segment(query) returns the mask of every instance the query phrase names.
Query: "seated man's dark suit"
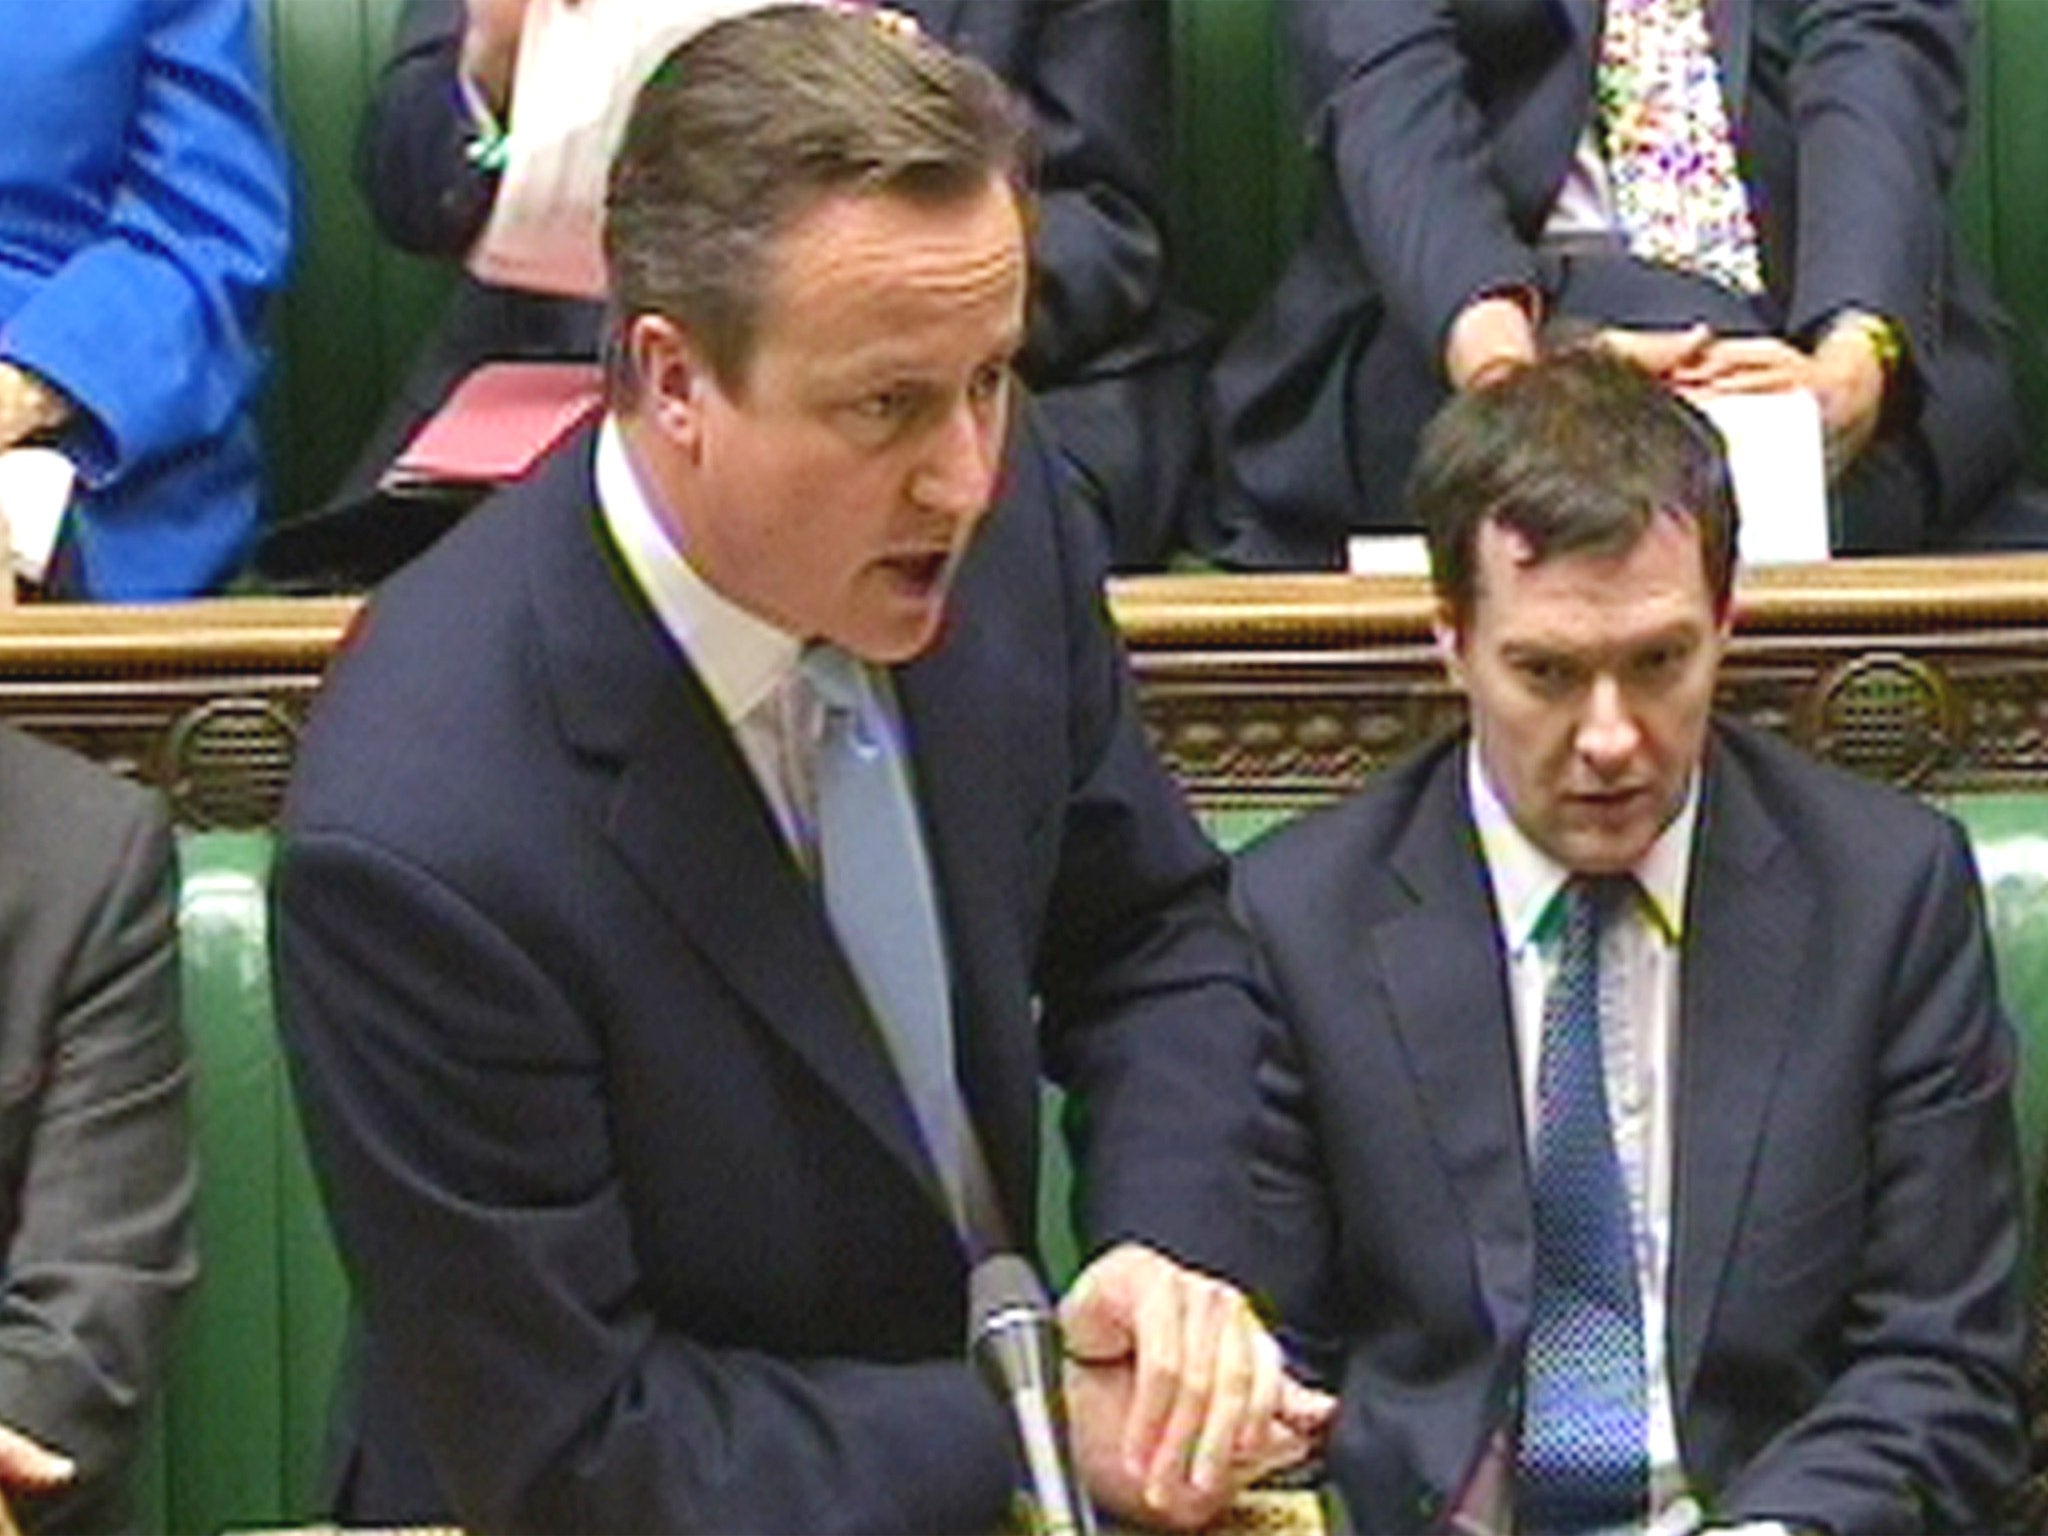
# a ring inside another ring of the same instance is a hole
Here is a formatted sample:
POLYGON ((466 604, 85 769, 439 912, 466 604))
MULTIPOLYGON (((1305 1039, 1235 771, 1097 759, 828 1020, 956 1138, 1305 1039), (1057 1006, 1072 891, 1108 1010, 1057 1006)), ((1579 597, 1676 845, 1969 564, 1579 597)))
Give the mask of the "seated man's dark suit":
MULTIPOLYGON (((1154 563, 1180 541, 1182 522, 1206 486, 1198 480, 1201 392, 1211 336, 1208 324, 1171 298, 1164 240, 1168 134, 1168 16, 1154 0, 895 0, 926 34, 989 65, 1029 106, 1039 147, 1030 330, 1019 366, 1092 506, 1110 522, 1119 564, 1154 563)), ((464 23, 462 0, 409 0, 359 143, 358 182, 387 239, 420 254, 459 259, 483 232, 497 179, 470 162, 456 82, 464 23)), ((595 359, 601 335, 601 305, 496 287, 463 272, 444 317, 336 498, 360 499, 462 376, 492 358, 595 359)))
MULTIPOLYGON (((1668 1355, 1685 1478, 1710 1520, 1777 1519, 1839 1532, 1982 1529, 2023 1461, 2015 1381, 2020 1350, 2010 1032, 1999 1014, 1974 871, 1959 829, 1903 796, 1815 764, 1778 740, 1723 723, 1709 740, 1682 944, 1668 1355)), ((1243 857, 1238 885, 1293 1031, 1267 1075, 1270 1139, 1259 1175, 1288 1330, 1343 1390, 1328 1463, 1361 1531, 1435 1528, 1494 1431, 1514 1428, 1533 1285, 1531 1211, 1504 955, 1468 800, 1462 740, 1389 773, 1347 803, 1284 830, 1243 857)))
MULTIPOLYGON (((276 912, 286 1035, 312 1143, 367 1325, 342 1510, 357 1519, 454 1513, 477 1529, 988 1530, 1003 1516, 1013 1474, 1002 1412, 964 1363, 966 1261, 895 1079, 811 886, 787 851, 729 730, 614 555, 594 508, 588 435, 472 517, 377 596, 326 686, 299 759, 282 835, 276 912)), ((1258 1022, 1248 947, 1226 913, 1223 870, 1148 749, 1103 605, 1084 516, 1060 505, 1043 437, 1019 425, 1001 499, 966 558, 936 647, 896 673, 950 958, 959 1078, 1018 1243, 1029 1246, 1036 1203, 1040 1069, 1063 1081, 1082 1110, 1085 1224, 1092 1244, 1132 1235, 1211 1273, 1247 1273, 1258 1022)))
POLYGON ((72 1458, 78 1471, 73 1483, 43 1494, 3 1490, 14 1515, 28 1532, 126 1529, 133 1463, 169 1346, 174 1305, 198 1274, 190 1223, 196 1183, 187 1116, 191 1076, 179 1023, 174 852, 161 798, 47 744, 0 727, 0 1423, 72 1458))
POLYGON ((1598 0, 1298 0, 1281 7, 1321 178, 1316 221, 1266 304, 1220 359, 1212 379, 1220 519, 1205 541, 1229 563, 1252 566, 1340 565, 1346 533, 1407 527, 1402 495, 1420 429, 1444 398, 1443 351, 1452 319, 1477 297, 1500 291, 1538 291, 1552 314, 1650 328, 1702 321, 1727 332, 1773 334, 1806 343, 1846 306, 1887 316, 1903 330, 1911 377, 1894 382, 1877 439, 1841 481, 1836 549, 1906 549, 2028 536, 2028 515, 2009 498, 2020 461, 2019 427, 1999 334, 2004 324, 1981 281, 1952 251, 1945 200, 1964 125, 1968 15, 1956 0, 1719 0, 1706 6, 1768 289, 1754 302, 1705 280, 1615 255, 1561 257, 1538 243, 1588 117, 1602 17, 1598 0))

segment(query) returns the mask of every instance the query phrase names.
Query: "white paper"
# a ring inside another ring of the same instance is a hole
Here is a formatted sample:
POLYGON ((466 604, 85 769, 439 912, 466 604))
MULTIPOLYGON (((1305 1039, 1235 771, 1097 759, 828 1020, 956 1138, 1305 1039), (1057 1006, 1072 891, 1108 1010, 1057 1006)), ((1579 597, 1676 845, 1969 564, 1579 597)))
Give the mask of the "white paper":
POLYGON ((1826 560, 1829 556, 1826 477, 1821 420, 1817 400, 1806 390, 1769 393, 1702 395, 1688 397, 1723 433, 1740 517, 1738 552, 1742 564, 1750 566, 1826 560))
POLYGON ((1347 542, 1347 566, 1350 573, 1372 575, 1428 576, 1430 569, 1426 539, 1420 534, 1373 534, 1352 536, 1347 542))
POLYGON ((469 254, 468 267, 480 279, 500 285, 583 298, 602 298, 606 285, 601 243, 603 200, 609 162, 641 84, 671 50, 713 21, 764 6, 765 0, 528 0, 513 81, 506 164, 487 225, 469 254))
POLYGON ((0 513, 10 540, 13 568, 30 580, 41 582, 75 486, 76 470, 71 461, 55 449, 40 446, 10 449, 0 453, 0 513))
MULTIPOLYGON (((1722 433, 1740 517, 1738 558, 1747 566, 1819 561, 1829 558, 1825 463, 1821 421, 1817 401, 1807 390, 1770 393, 1689 396, 1722 433)), ((1421 535, 1355 535, 1347 543, 1347 567, 1354 574, 1400 575, 1429 574, 1426 545, 1421 535)))

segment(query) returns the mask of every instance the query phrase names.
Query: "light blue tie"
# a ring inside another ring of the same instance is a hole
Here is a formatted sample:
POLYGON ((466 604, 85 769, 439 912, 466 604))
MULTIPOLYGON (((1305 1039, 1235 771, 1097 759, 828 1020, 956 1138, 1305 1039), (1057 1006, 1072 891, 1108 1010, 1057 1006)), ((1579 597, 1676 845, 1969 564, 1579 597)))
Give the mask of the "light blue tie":
POLYGON ((955 1075, 948 974, 932 879, 897 721, 883 705, 867 667, 838 649, 815 645, 803 656, 802 672, 824 705, 823 728, 815 763, 820 878, 827 915, 892 1059, 958 1227, 968 1227, 968 1126, 955 1075))
POLYGON ((1559 963, 1545 1000, 1538 1098, 1539 1120, 1532 1185, 1535 1223, 1535 1299, 1524 1365, 1524 1400, 1517 1454, 1516 1530, 1524 1536, 1640 1527, 1648 1515, 1647 1402, 1641 1307, 1631 1218, 1608 1110, 1600 1031, 1600 943, 1602 931, 1634 887, 1628 877, 1574 878, 1561 894, 1565 913, 1559 963))

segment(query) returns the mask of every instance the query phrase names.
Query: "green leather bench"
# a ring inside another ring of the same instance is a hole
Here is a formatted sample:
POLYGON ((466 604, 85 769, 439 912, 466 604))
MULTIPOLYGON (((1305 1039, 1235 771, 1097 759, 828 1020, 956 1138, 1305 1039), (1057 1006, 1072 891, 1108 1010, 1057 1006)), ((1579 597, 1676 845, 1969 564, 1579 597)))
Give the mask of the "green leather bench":
POLYGON ((181 833, 179 917, 185 1015, 196 1062, 197 1147, 202 1169, 197 1215, 203 1278, 181 1314, 167 1386, 156 1412, 136 1486, 141 1530, 194 1533, 305 1522, 318 1515, 324 1431, 349 1295, 312 1181, 276 1037, 267 945, 266 896, 272 838, 263 831, 181 833))

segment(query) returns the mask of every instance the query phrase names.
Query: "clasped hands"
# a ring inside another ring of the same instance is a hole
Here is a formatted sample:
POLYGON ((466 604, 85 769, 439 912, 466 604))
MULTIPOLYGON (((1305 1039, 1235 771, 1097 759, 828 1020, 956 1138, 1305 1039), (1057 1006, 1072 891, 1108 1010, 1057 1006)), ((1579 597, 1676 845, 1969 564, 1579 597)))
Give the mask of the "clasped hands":
POLYGON ((6 1496, 16 1492, 46 1492, 68 1483, 75 1475, 75 1467, 71 1459, 46 1447, 25 1434, 4 1424, 0 1424, 0 1536, 16 1536, 18 1529, 6 1496))
POLYGON ((1317 1445, 1335 1407, 1333 1398, 1293 1380, 1283 1369, 1278 1347, 1240 1291, 1134 1242, 1109 1249, 1086 1268, 1059 1304, 1064 1386, 1076 1467, 1096 1505, 1127 1520, 1185 1530, 1201 1527, 1221 1513, 1243 1486, 1305 1459, 1317 1445))
MULTIPOLYGON (((1886 384, 1885 370, 1865 326, 1838 318, 1809 351, 1776 337, 1720 334, 1703 324, 1664 330, 1611 327, 1596 332, 1596 341, 1682 391, 1702 394, 1768 392, 1802 388, 1814 394, 1820 408, 1830 476, 1838 475, 1866 448, 1878 425, 1886 384)), ((1453 387, 1464 391, 1537 357, 1538 341, 1528 309, 1516 298, 1490 294, 1469 304, 1453 321, 1446 343, 1445 368, 1453 387)))

